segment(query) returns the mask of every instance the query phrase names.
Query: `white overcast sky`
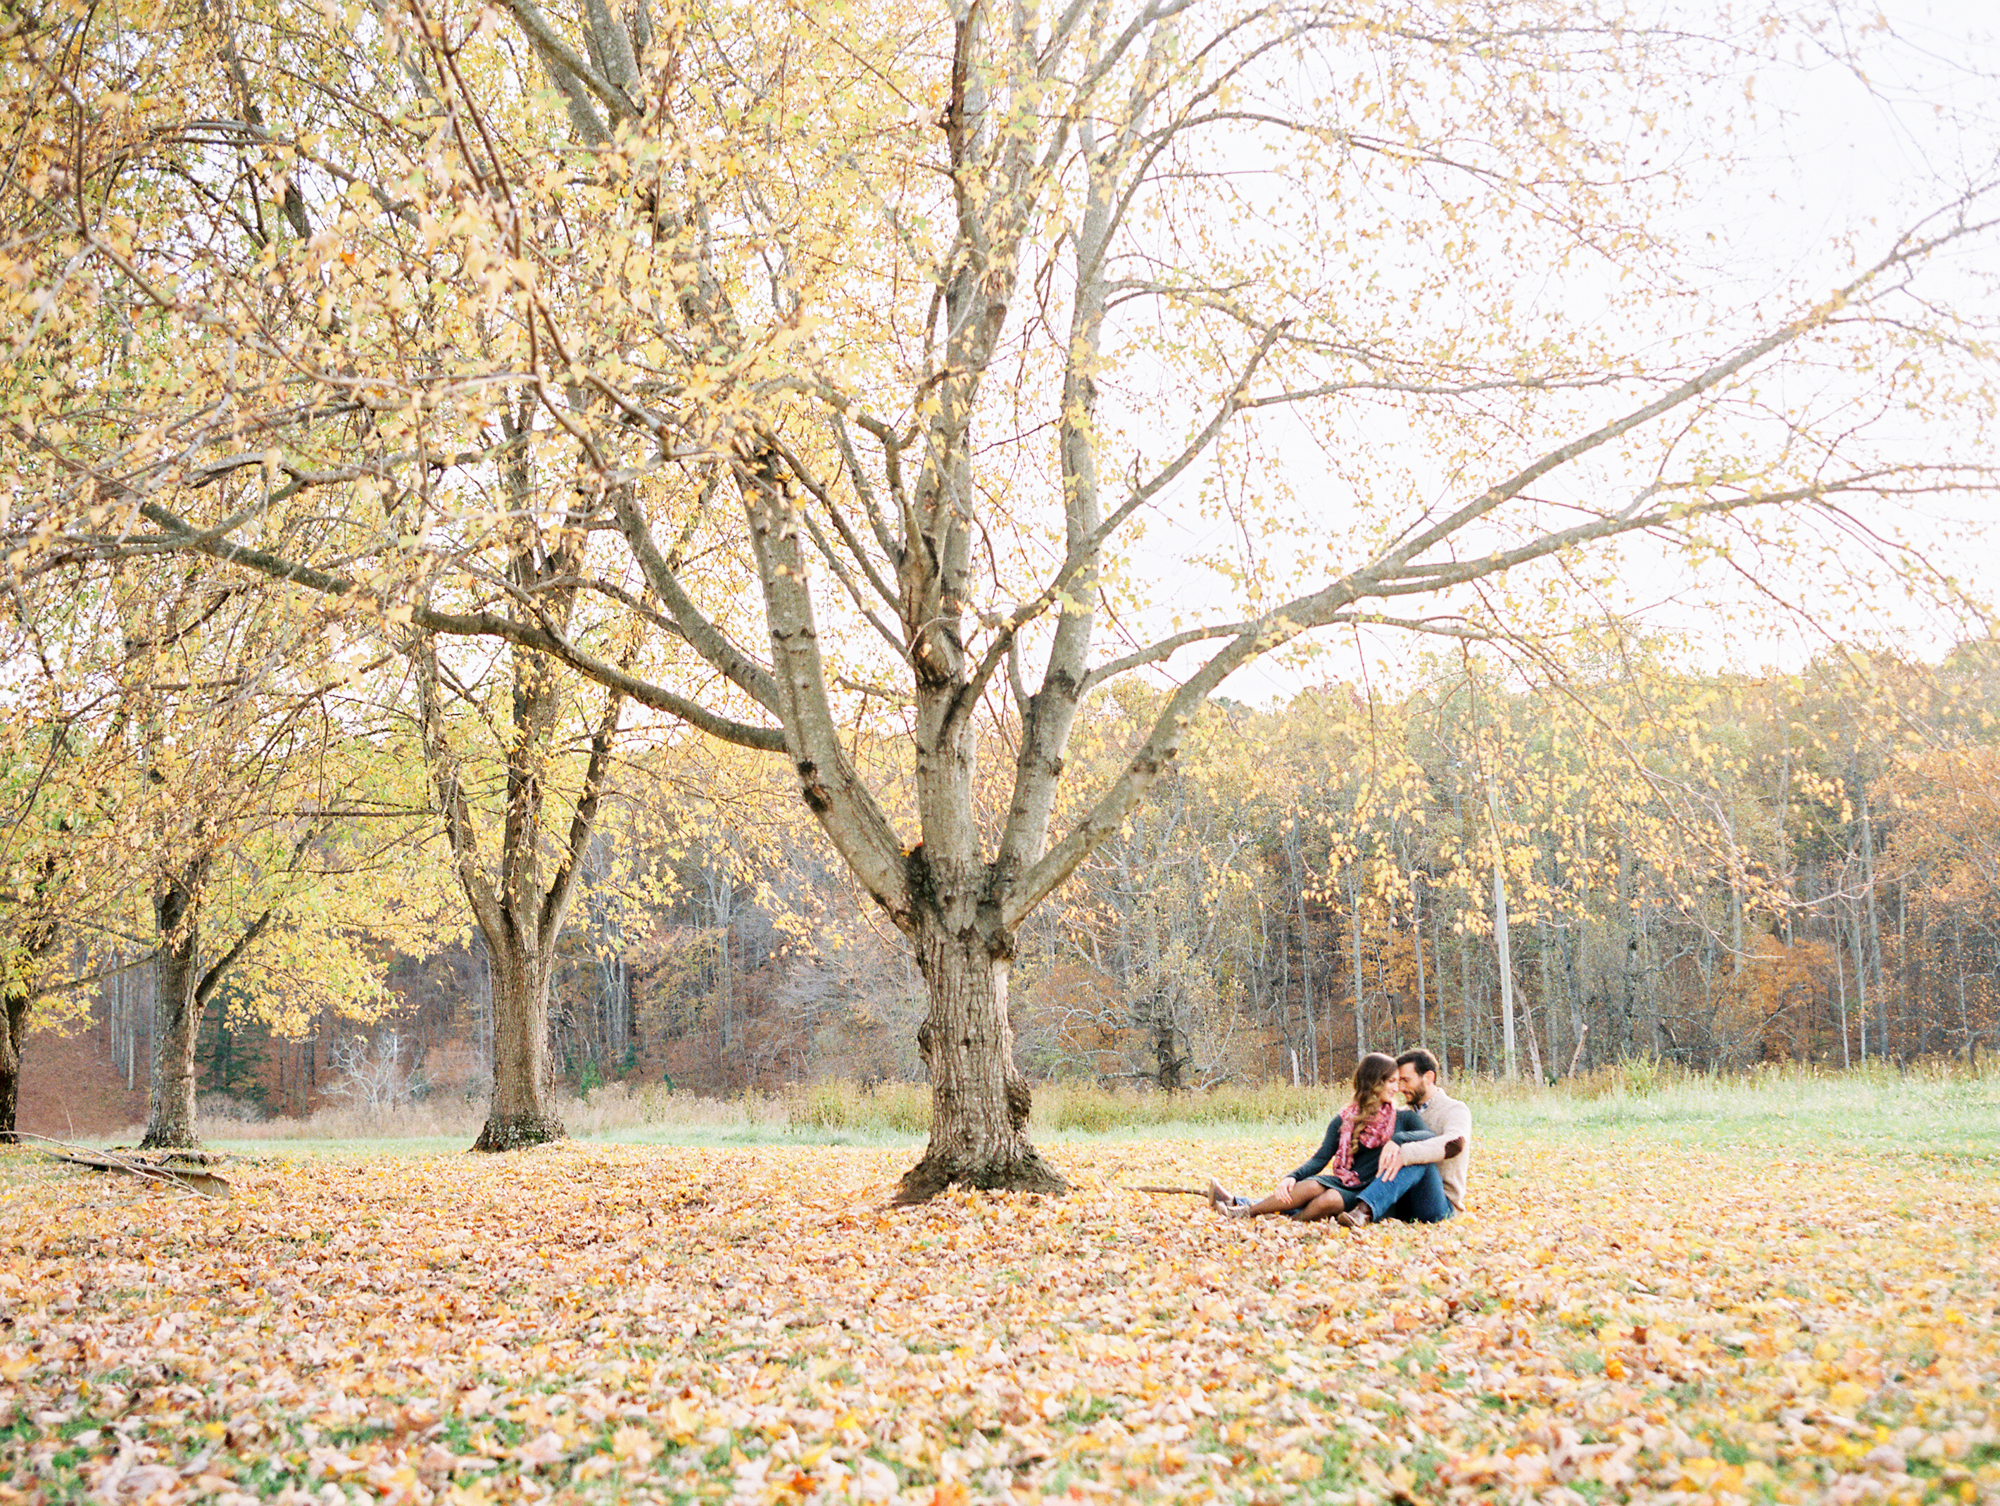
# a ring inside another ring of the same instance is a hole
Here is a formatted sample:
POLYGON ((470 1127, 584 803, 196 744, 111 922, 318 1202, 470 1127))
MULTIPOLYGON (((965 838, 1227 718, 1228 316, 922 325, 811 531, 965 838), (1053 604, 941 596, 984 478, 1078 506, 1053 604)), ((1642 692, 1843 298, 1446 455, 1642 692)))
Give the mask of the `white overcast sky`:
MULTIPOLYGON (((1890 0, 1839 8, 1837 25, 1859 31, 1886 19, 1892 40, 1873 30, 1867 40, 1874 62, 1866 81, 1831 61, 1806 54, 1794 66, 1757 69, 1755 131, 1734 140, 1734 192, 1690 213, 1712 213, 1741 279, 1717 294, 1737 303, 1793 283, 1835 286, 1848 268, 1824 249, 1846 228, 1876 222, 1882 247, 1945 182, 1991 175, 2000 139, 2000 0, 1890 0)), ((1750 609, 1752 591, 1709 573, 1696 586, 1658 551, 1641 542, 1626 550, 1628 600, 1614 605, 1648 605, 1647 621, 1683 644, 1691 660, 1718 667, 1794 669, 1826 646, 1826 632, 1901 642, 1929 656, 1979 628, 1977 617, 1946 610, 1887 586, 1867 587, 1851 599, 1801 597, 1808 616, 1790 621, 1750 609)), ((1987 526, 1995 504, 1959 498, 1939 510, 1869 517, 1885 533, 1917 543, 1981 595, 2000 585, 2000 529, 1987 526)), ((1227 543, 1226 525, 1201 522, 1192 508, 1167 506, 1150 526, 1143 554, 1159 562, 1144 573, 1181 582, 1181 606, 1199 578, 1183 561, 1227 543)), ((1325 678, 1356 677, 1352 638, 1309 665, 1264 662, 1232 677, 1223 694, 1263 703, 1325 678)), ((1415 653, 1407 639, 1368 647, 1371 679, 1392 681, 1415 653)), ((1316 450, 1301 444, 1290 462, 1304 474, 1316 465, 1316 450)), ((1950 414, 1932 414, 1922 421, 1949 424, 1950 414)), ((1720 88, 1741 95, 1742 79, 1720 88)), ((1985 296, 1967 284, 1968 300, 1985 296)))

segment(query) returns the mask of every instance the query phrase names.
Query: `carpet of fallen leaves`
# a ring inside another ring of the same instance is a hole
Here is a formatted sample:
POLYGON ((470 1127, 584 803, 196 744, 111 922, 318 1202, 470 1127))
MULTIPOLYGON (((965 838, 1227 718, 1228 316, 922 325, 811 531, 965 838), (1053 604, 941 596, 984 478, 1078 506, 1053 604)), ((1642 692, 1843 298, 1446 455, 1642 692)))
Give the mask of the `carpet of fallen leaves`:
POLYGON ((1589 1160, 1573 1150, 1482 1143, 1469 1215, 1441 1227, 1368 1230, 1221 1221, 1196 1198, 1136 1194, 1131 1184, 1223 1174, 1258 1186, 1299 1147, 1276 1141, 1056 1146, 1050 1154, 1077 1185, 1067 1199, 949 1195, 914 1211, 885 1205, 909 1150, 561 1147, 510 1156, 236 1163, 236 1196, 222 1202, 51 1165, 21 1150, 0 1158, 0 1500, 249 1501, 721 1500, 751 1502, 1209 1501, 2000 1500, 2000 1176, 1986 1160, 1729 1158, 1630 1141, 1589 1160))

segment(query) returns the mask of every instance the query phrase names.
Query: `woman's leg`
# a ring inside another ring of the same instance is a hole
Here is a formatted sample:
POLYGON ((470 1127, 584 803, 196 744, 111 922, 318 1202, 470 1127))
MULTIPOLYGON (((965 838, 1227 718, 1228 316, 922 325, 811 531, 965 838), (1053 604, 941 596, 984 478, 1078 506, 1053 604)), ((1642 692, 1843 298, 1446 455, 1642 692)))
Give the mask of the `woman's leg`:
POLYGON ((1343 1188, 1335 1187, 1322 1190, 1298 1215, 1301 1221, 1317 1221, 1342 1214, 1358 1197, 1357 1193, 1343 1188))
POLYGON ((1295 1183, 1256 1202, 1246 1205, 1215 1201, 1218 1187, 1211 1192, 1211 1199, 1222 1212, 1231 1217, 1251 1217, 1280 1213, 1287 1213, 1310 1204, 1325 1191, 1317 1181, 1309 1178, 1295 1183))

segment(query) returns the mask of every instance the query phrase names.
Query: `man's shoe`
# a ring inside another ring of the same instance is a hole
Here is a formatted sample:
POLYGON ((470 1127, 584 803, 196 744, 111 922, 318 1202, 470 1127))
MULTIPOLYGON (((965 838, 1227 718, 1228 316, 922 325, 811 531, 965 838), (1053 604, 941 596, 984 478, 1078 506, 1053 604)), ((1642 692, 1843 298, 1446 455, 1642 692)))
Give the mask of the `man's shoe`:
POLYGON ((1358 1203, 1355 1207, 1336 1215, 1336 1220, 1341 1226, 1357 1231, 1368 1225, 1372 1219, 1372 1211, 1367 1203, 1358 1203))

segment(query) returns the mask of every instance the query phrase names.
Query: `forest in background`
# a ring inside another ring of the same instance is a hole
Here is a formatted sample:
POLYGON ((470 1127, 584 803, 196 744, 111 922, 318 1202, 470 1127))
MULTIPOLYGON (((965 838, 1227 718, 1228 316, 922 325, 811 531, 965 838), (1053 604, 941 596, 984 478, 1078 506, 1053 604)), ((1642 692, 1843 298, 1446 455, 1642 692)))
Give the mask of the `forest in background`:
MULTIPOLYGON (((2000 1044, 2000 653, 1986 640, 1928 666, 1887 656, 1829 655, 1797 675, 1696 675, 1653 655, 1611 654, 1561 678, 1502 673, 1474 656, 1428 661, 1414 688, 1394 698, 1329 684, 1265 710, 1217 700, 1161 790, 1025 929, 1016 965, 1017 1058, 1030 1078, 1176 1091, 1265 1082, 1339 1083, 1358 1051, 1427 1044, 1453 1073, 1558 1078, 1621 1061, 1714 1072, 1779 1061, 1829 1066, 1978 1053, 2000 1044), (1512 986, 1512 1050, 1501 968, 1503 930, 1512 986)), ((620 1081, 723 1096, 819 1083, 921 1080, 914 1037, 924 986, 899 936, 866 917, 817 829, 747 763, 686 767, 694 752, 666 747, 635 758, 613 781, 552 980, 549 1063, 572 1092, 620 1081)), ((204 1108, 214 1115, 302 1114, 327 1104, 390 1110, 430 1095, 483 1096, 491 1073, 491 968, 478 935, 441 936, 420 956, 373 945, 388 986, 373 1019, 356 1022, 334 1006, 283 1017, 225 988, 198 1047, 204 1108)), ((115 1072, 143 1088, 150 1043, 150 967, 128 966, 96 983, 87 1027, 115 1072)), ((1111 762, 1150 707, 1139 691, 1109 701, 1079 729, 1077 757, 1111 762)))

